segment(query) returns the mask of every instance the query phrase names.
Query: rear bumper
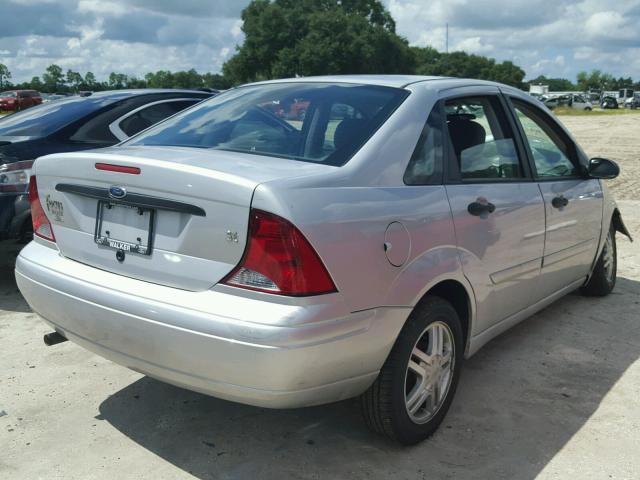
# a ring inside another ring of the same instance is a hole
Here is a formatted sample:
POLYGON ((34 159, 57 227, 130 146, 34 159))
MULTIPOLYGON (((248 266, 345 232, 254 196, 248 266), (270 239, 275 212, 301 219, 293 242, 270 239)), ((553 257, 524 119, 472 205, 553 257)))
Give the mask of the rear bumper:
POLYGON ((34 311, 70 340, 108 359, 163 381, 231 401, 272 408, 299 407, 336 401, 360 394, 374 381, 408 313, 405 308, 382 308, 353 313, 346 312, 338 294, 302 299, 282 299, 283 303, 268 301, 269 295, 239 292, 227 286, 200 292, 190 292, 148 283, 112 274, 61 257, 56 250, 32 241, 21 253, 16 264, 16 277, 19 288, 34 311))

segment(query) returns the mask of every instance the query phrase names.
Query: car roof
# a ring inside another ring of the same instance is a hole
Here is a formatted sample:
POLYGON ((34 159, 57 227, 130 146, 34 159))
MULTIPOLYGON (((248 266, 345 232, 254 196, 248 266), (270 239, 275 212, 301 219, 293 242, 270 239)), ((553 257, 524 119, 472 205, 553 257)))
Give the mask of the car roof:
POLYGON ((475 79, 437 76, 409 75, 388 75, 338 75, 316 76, 289 78, 255 82, 242 85, 243 86, 283 83, 325 82, 330 83, 348 83, 364 85, 372 85, 399 88, 405 88, 411 85, 424 82, 430 82, 437 83, 439 88, 449 88, 467 86, 488 86, 499 87, 503 89, 516 89, 507 85, 491 81, 475 79))
POLYGON ((425 76, 415 75, 368 75, 338 75, 316 76, 289 78, 255 82, 244 85, 255 85, 277 83, 306 82, 348 83, 384 86, 402 88, 410 84, 423 81, 444 79, 448 77, 425 76))
POLYGON ((110 97, 119 98, 140 95, 163 94, 179 93, 188 94, 196 94, 204 97, 213 95, 211 93, 198 90, 184 89, 123 89, 121 90, 110 90, 91 93, 93 94, 89 97, 98 98, 112 98, 110 97))

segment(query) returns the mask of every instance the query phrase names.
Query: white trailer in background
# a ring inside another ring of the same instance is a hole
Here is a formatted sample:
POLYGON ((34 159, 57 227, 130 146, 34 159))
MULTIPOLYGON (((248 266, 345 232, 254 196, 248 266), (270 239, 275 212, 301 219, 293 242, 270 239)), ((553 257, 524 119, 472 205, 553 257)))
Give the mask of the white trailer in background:
POLYGON ((630 99, 634 97, 634 90, 629 88, 619 89, 617 97, 617 101, 620 106, 624 106, 628 99, 630 99))
POLYGON ((533 84, 529 86, 529 93, 530 95, 540 97, 538 96, 548 95, 549 91, 549 86, 540 84, 538 85, 533 85, 533 84))

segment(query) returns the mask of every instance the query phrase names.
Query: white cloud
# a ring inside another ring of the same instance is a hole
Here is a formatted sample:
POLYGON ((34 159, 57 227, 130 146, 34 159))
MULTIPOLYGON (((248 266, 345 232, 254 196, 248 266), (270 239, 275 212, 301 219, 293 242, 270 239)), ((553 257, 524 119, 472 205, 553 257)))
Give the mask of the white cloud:
MULTIPOLYGON (((159 69, 177 70, 194 68, 202 72, 218 72, 225 60, 231 57, 243 39, 240 13, 250 0, 85 0, 2 0, 3 13, 11 17, 18 12, 34 21, 22 23, 5 23, 0 31, 0 58, 12 71, 14 81, 27 80, 42 73, 51 62, 83 72, 92 71, 100 78, 105 78, 112 70, 138 76, 159 69)), ((598 68, 618 76, 640 78, 640 0, 617 0, 614 8, 608 0, 430 0, 382 0, 397 22, 397 32, 414 45, 434 47, 441 51, 445 49, 445 25, 449 25, 449 51, 460 49, 505 60, 511 60, 525 69, 530 78, 538 75, 574 77, 578 71, 598 68)))
POLYGON ((500 61, 511 60, 524 68, 530 78, 542 74, 549 76, 563 76, 573 79, 578 71, 597 68, 619 76, 640 78, 638 50, 640 46, 640 0, 617 0, 614 5, 608 0, 518 0, 404 0, 383 0, 396 20, 398 33, 406 37, 412 45, 431 46, 444 51, 445 39, 445 24, 449 25, 449 50, 459 49, 495 57, 500 61))

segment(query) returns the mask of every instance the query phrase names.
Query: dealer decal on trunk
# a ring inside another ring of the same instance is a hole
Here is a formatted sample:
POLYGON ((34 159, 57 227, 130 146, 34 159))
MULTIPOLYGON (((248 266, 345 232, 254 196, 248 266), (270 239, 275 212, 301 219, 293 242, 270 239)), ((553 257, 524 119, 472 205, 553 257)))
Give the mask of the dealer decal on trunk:
POLYGON ((46 202, 45 202, 47 210, 53 217, 57 222, 63 222, 64 214, 63 203, 59 200, 52 199, 48 193, 46 196, 46 202))

